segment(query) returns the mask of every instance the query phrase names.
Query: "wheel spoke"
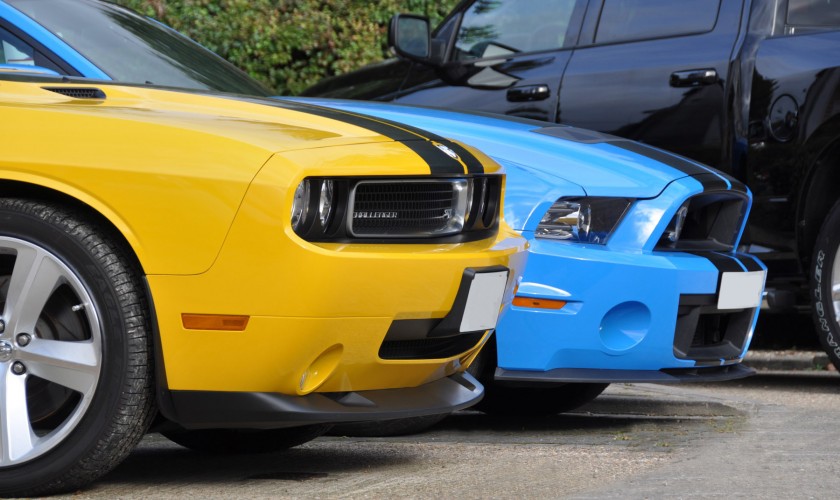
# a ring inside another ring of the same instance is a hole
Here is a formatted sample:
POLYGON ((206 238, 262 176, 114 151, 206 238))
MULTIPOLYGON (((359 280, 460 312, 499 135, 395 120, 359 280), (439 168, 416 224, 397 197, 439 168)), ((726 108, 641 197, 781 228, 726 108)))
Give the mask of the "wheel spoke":
POLYGON ((0 372, 0 464, 5 465, 18 460, 33 450, 38 439, 33 433, 29 419, 25 388, 26 384, 26 377, 12 374, 7 364, 0 372))
POLYGON ((49 381, 71 389, 86 395, 95 388, 99 374, 100 362, 97 348, 93 342, 89 341, 78 342, 58 341, 33 338, 30 344, 18 352, 18 359, 24 363, 28 373, 49 381))
POLYGON ((840 301, 840 283, 833 283, 832 290, 832 299, 835 303, 836 302, 840 301))
POLYGON ((8 290, 5 315, 7 319, 9 331, 13 333, 25 332, 34 333, 36 323, 43 310, 48 299, 62 281, 64 273, 63 269, 43 250, 26 247, 18 248, 17 255, 8 290))

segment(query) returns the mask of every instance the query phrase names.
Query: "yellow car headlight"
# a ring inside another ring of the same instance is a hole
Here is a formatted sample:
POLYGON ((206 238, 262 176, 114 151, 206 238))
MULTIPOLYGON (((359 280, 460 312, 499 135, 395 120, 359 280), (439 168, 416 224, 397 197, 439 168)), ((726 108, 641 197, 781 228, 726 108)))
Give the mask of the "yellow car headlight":
POLYGON ((306 221, 308 211, 309 201, 310 184, 308 179, 304 179, 296 188, 293 201, 291 213, 291 224, 294 231, 299 232, 306 221))

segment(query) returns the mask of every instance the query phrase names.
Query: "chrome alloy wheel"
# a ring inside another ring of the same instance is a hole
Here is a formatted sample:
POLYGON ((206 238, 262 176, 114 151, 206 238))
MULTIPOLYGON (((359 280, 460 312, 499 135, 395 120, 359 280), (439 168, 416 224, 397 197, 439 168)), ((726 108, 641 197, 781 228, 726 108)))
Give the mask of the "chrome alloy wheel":
POLYGON ((102 343, 100 323, 95 305, 88 291, 75 273, 48 249, 16 238, 0 237, 0 301, 3 310, 0 337, 0 467, 8 467, 27 462, 55 448, 73 431, 89 408, 97 387, 102 367, 102 343))

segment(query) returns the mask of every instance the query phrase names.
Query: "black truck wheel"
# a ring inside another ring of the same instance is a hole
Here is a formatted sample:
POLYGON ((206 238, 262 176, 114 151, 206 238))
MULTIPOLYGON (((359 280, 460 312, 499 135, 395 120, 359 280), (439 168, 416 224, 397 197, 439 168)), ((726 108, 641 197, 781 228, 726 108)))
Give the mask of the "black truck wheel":
POLYGON ((138 271, 104 230, 74 211, 50 204, 14 199, 0 199, 0 300, 3 312, 0 327, 0 496, 36 496, 73 491, 103 475, 123 460, 143 436, 153 416, 152 368, 150 364, 149 314, 138 271))
POLYGON ((819 340, 832 363, 840 370, 840 201, 830 211, 821 229, 816 242, 815 249, 811 265, 810 282, 813 316, 819 340))

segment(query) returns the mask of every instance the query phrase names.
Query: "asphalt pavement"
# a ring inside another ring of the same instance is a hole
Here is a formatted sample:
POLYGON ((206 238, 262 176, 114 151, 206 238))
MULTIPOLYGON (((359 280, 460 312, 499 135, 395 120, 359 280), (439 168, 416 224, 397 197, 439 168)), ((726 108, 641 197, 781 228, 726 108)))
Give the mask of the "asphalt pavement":
POLYGON ((286 452, 263 455, 218 456, 191 452, 156 434, 149 435, 124 463, 92 487, 62 498, 82 499, 215 498, 673 498, 834 498, 840 489, 840 429, 835 421, 840 402, 840 374, 827 370, 819 351, 754 351, 747 359, 760 373, 752 378, 723 383, 696 385, 613 384, 598 399, 574 412, 540 418, 499 418, 472 411, 460 411, 428 431, 418 435, 387 438, 322 437, 286 452))

